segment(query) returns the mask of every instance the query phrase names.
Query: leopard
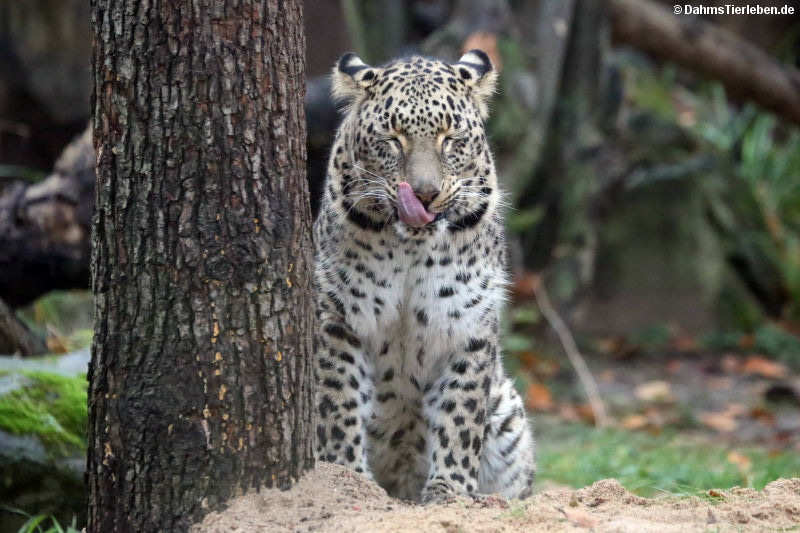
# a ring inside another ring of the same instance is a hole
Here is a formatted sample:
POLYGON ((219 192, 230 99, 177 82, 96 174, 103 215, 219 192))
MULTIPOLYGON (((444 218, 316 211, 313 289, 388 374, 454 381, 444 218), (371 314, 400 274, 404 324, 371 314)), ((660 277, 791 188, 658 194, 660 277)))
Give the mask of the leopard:
POLYGON ((504 370, 499 340, 500 318, 508 285, 502 197, 486 130, 490 99, 495 90, 497 72, 484 50, 470 50, 455 63, 414 55, 373 68, 352 52, 342 56, 334 67, 330 87, 344 114, 332 144, 320 212, 314 224, 317 334, 315 341, 315 455, 319 460, 342 464, 376 482, 392 496, 424 504, 463 496, 524 498, 530 495, 536 472, 533 433, 520 396, 504 370))

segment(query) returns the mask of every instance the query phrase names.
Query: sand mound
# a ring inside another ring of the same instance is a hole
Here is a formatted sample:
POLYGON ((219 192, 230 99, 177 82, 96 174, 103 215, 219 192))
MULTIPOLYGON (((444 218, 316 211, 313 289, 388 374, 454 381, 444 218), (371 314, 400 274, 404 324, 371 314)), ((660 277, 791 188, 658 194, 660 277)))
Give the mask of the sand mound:
POLYGON ((545 490, 528 500, 507 502, 499 498, 486 498, 479 502, 464 498, 442 505, 419 506, 392 499, 379 487, 359 475, 340 466, 322 463, 288 491, 269 489, 233 500, 225 512, 209 514, 203 523, 192 528, 194 533, 265 532, 443 532, 447 533, 466 532, 577 531, 585 530, 623 532, 763 531, 784 528, 800 528, 800 479, 778 479, 760 491, 738 488, 708 491, 707 498, 687 497, 642 498, 631 493, 613 479, 602 480, 580 490, 562 489, 545 490))

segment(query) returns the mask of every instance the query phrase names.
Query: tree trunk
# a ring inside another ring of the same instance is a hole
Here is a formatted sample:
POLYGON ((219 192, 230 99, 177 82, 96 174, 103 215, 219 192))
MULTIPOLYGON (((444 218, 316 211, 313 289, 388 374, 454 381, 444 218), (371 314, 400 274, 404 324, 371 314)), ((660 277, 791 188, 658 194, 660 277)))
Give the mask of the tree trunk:
POLYGON ((89 532, 136 531, 183 531, 233 496, 257 486, 287 487, 313 464, 311 428, 312 404, 312 313, 310 212, 305 178, 304 39, 301 8, 297 0, 165 1, 91 0, 94 41, 93 123, 98 157, 91 283, 95 298, 95 335, 90 369, 88 482, 89 496, 89 532))
POLYGON ((525 265, 532 270, 548 269, 548 284, 554 287, 553 296, 558 304, 579 304, 584 292, 592 283, 596 246, 596 228, 591 218, 591 205, 602 169, 600 158, 603 120, 603 73, 605 68, 604 55, 607 50, 607 20, 600 0, 588 0, 575 4, 573 13, 553 11, 552 5, 546 10, 558 20, 570 23, 565 45, 558 86, 558 99, 554 103, 546 141, 542 144, 538 164, 517 186, 517 205, 522 211, 542 207, 544 214, 537 226, 521 235, 525 265))
POLYGON ((517 202, 527 180, 531 179, 532 170, 539 167, 544 146, 558 99, 565 59, 569 42, 568 30, 572 24, 575 10, 575 0, 563 0, 556 2, 546 0, 539 2, 527 2, 521 5, 515 14, 522 34, 530 37, 522 41, 528 49, 528 54, 536 58, 534 72, 537 83, 535 107, 530 110, 532 115, 528 128, 515 153, 513 163, 505 179, 505 183, 514 201, 517 202))

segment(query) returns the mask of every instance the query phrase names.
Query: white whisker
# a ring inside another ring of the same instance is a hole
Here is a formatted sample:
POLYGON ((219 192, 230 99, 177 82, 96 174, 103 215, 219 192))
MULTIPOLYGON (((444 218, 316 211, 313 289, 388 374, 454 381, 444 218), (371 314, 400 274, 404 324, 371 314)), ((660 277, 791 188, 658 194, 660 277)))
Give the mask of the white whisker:
POLYGON ((353 164, 353 168, 365 172, 370 175, 380 179, 384 181, 386 183, 388 183, 388 180, 384 177, 369 170, 354 163, 353 164))

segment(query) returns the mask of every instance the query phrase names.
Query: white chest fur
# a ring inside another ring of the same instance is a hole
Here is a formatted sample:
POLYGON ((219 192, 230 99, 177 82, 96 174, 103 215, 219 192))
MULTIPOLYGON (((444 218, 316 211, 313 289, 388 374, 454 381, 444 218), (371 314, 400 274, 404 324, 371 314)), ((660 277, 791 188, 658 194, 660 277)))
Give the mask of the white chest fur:
POLYGON ((505 271, 497 258, 487 257, 479 244, 479 231, 450 233, 443 220, 433 235, 422 238, 404 235, 401 223, 380 233, 350 232, 326 261, 341 265, 336 274, 347 289, 338 291, 346 312, 346 323, 360 339, 374 371, 378 371, 381 352, 388 344, 392 359, 398 363, 403 374, 414 376, 422 383, 437 374, 437 368, 451 352, 484 327, 497 313, 504 295, 505 271))

